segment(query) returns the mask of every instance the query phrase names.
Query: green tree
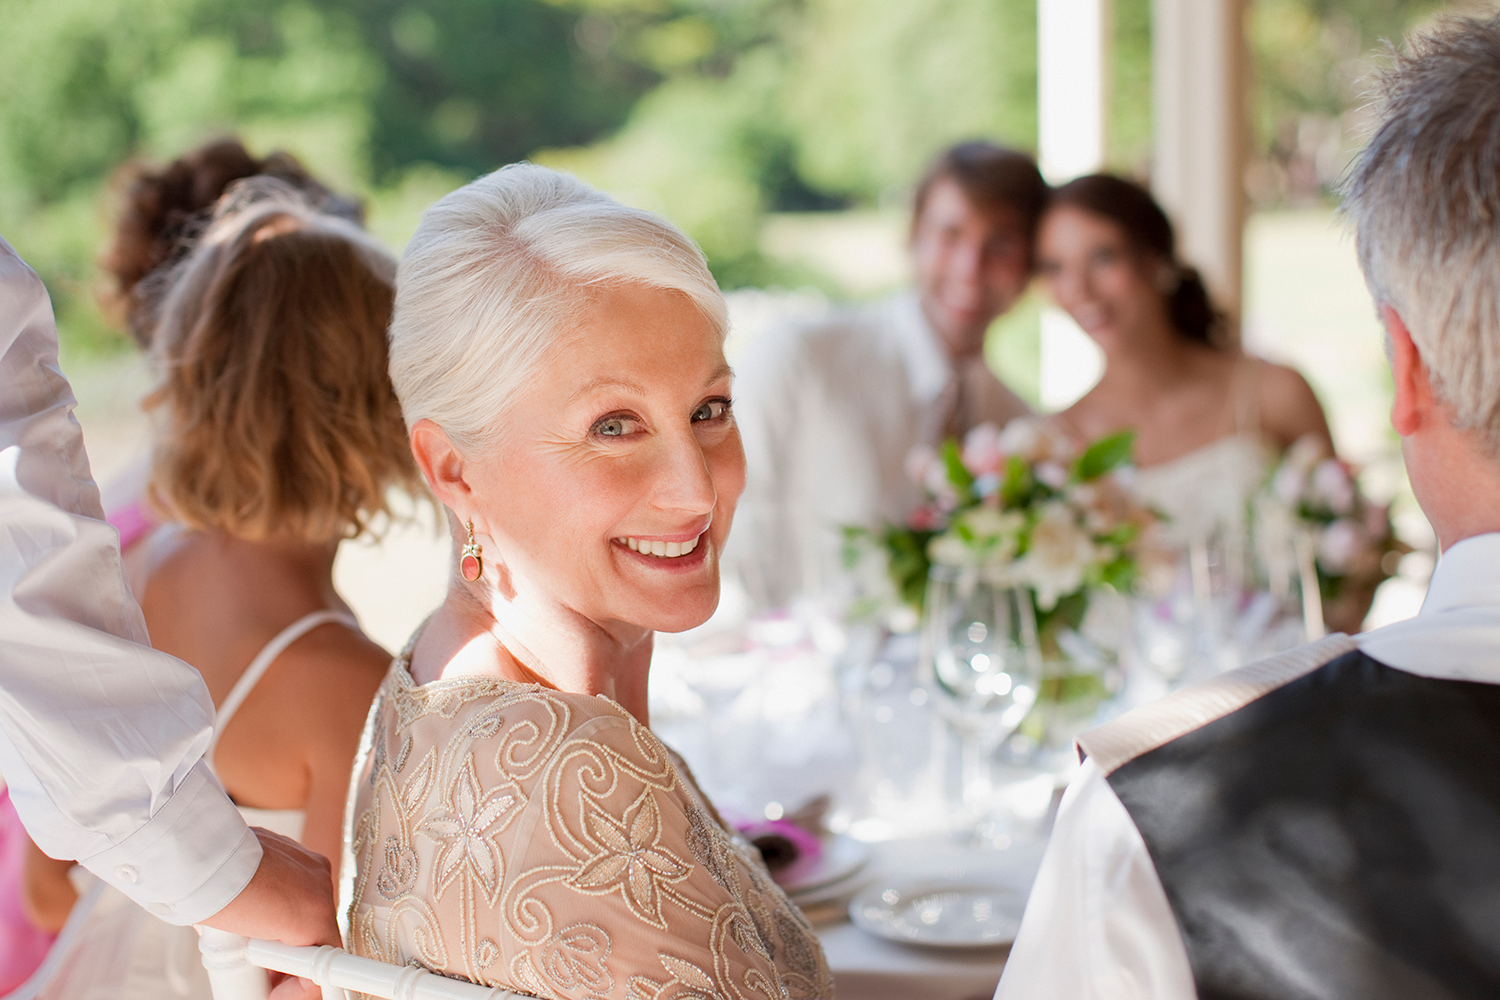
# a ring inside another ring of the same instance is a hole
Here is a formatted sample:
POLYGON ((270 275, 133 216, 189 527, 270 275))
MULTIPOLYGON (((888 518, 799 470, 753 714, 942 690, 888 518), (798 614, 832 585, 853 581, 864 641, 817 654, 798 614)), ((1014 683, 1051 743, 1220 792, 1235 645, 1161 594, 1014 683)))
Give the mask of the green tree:
POLYGON ((363 182, 369 153, 367 103, 381 73, 346 18, 303 3, 264 0, 14 0, 7 8, 7 30, 0 34, 0 91, 8 95, 0 119, 0 230, 37 269, 51 289, 64 331, 73 346, 111 343, 94 304, 95 260, 106 238, 107 222, 101 196, 107 178, 130 156, 169 157, 216 133, 238 132, 255 148, 291 147, 316 171, 345 187, 363 182))
POLYGON ((641 62, 621 55, 656 19, 657 4, 637 5, 628 0, 591 4, 534 0, 322 0, 324 6, 356 20, 366 47, 385 70, 371 100, 371 164, 376 180, 388 179, 413 164, 429 163, 477 174, 526 157, 539 148, 587 143, 620 127, 636 100, 662 78, 641 62))

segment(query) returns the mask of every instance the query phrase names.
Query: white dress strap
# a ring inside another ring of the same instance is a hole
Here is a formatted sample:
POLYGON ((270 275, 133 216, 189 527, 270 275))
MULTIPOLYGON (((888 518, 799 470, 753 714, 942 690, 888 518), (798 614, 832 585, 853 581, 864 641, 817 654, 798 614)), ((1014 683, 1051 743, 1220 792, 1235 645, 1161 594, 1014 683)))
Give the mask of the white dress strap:
POLYGON ((203 758, 212 770, 217 744, 225 728, 272 663, 296 641, 312 630, 324 624, 335 622, 343 624, 355 631, 360 630, 357 621, 345 612, 323 609, 305 615, 281 631, 261 650, 236 682, 217 710, 213 735, 203 758))

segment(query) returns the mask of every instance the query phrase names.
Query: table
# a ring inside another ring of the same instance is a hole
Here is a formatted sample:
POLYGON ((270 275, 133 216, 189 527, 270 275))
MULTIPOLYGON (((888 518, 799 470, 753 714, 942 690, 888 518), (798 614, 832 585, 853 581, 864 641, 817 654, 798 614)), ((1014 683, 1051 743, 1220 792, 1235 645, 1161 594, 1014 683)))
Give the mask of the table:
MULTIPOLYGON (((987 1000, 993 996, 1009 950, 1007 945, 991 949, 951 950, 900 944, 875 937, 852 924, 846 915, 823 922, 830 910, 810 912, 834 976, 837 1000, 987 1000)), ((909 841, 889 841, 871 845, 874 853, 860 879, 864 885, 886 880, 894 883, 931 877, 955 878, 963 874, 983 874, 1025 893, 1030 891, 1044 846, 1041 841, 1020 841, 1003 851, 966 849, 940 837, 909 841)))

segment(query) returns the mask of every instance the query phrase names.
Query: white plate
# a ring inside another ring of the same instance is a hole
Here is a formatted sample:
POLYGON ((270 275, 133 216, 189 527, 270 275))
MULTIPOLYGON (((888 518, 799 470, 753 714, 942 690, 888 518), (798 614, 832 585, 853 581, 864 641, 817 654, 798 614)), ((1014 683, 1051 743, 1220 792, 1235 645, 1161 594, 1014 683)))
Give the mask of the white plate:
POLYGON ((904 943, 951 948, 985 948, 1013 942, 1025 904, 1025 894, 991 881, 931 879, 898 884, 876 883, 856 896, 850 905, 850 917, 855 925, 876 936, 904 943))
POLYGON ((777 882, 791 897, 839 881, 855 873, 866 864, 871 853, 868 845, 845 835, 836 835, 823 841, 822 850, 816 858, 797 860, 776 876, 777 882))

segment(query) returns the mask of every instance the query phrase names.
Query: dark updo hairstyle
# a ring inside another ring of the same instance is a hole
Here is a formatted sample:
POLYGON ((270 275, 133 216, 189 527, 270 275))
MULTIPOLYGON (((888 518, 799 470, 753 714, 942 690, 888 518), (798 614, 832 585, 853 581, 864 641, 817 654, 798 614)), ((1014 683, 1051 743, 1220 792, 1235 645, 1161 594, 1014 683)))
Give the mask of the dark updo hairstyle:
POLYGON ((360 202, 337 195, 317 180, 292 155, 278 150, 263 158, 254 158, 237 138, 224 138, 204 144, 163 167, 154 168, 138 162, 127 163, 117 175, 116 186, 122 189, 122 209, 112 242, 100 264, 115 281, 105 303, 142 349, 148 348, 164 288, 153 276, 163 276, 188 253, 212 217, 218 200, 234 181, 259 175, 276 178, 304 194, 317 211, 363 225, 364 209, 360 202))
POLYGON ((1094 174, 1080 177, 1053 190, 1048 207, 1071 206, 1115 223, 1135 250, 1152 255, 1167 263, 1173 270, 1172 286, 1164 289, 1169 319, 1174 329, 1188 341, 1213 347, 1223 347, 1224 317, 1214 308, 1199 272, 1177 261, 1174 230, 1165 213, 1146 189, 1131 181, 1109 174, 1094 174))

